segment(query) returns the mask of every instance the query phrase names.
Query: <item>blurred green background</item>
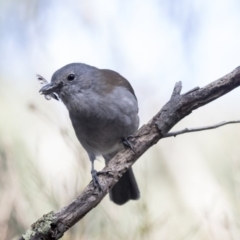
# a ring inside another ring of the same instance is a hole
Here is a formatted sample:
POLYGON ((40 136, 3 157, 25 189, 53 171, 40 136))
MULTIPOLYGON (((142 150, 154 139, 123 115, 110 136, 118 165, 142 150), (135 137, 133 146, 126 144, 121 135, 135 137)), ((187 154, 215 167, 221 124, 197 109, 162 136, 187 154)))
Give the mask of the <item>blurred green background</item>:
MULTIPOLYGON (((120 73, 129 80, 134 88, 139 101, 141 125, 148 121, 168 100, 176 81, 183 80, 183 92, 198 86, 203 86, 231 71, 240 64, 240 2, 236 0, 159 0, 140 1, 100 0, 65 1, 61 0, 42 1, 16 0, 0 0, 0 194, 0 240, 18 239, 38 218, 52 210, 56 211, 71 202, 91 180, 90 165, 87 155, 76 139, 66 110, 62 103, 53 100, 47 101, 38 92, 40 87, 35 74, 40 74, 49 80, 54 71, 70 62, 81 62, 101 68, 112 69, 120 73)), ((64 235, 63 240, 92 239, 113 239, 216 240, 240 239, 240 125, 229 125, 216 130, 187 134, 174 138, 164 139, 146 153, 133 167, 141 192, 141 199, 122 206, 117 206, 110 202, 108 196, 83 219, 64 235)), ((187 127, 197 127, 214 124, 223 121, 240 119, 240 104, 239 97, 240 89, 236 89, 223 97, 194 112, 174 127, 174 131, 187 127)), ((105 164, 100 157, 96 167, 101 170, 105 164)))

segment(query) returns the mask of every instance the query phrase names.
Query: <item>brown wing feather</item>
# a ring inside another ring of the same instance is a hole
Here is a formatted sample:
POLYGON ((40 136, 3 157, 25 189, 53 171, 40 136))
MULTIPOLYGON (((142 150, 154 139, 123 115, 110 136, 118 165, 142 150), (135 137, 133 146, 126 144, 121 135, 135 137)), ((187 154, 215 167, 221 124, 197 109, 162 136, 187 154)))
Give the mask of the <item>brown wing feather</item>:
POLYGON ((136 99, 137 99, 134 91, 131 85, 128 81, 127 79, 126 79, 118 73, 114 71, 106 69, 102 69, 101 71, 104 76, 103 80, 104 79, 107 83, 110 83, 106 85, 109 86, 109 91, 111 91, 114 86, 120 86, 124 87, 133 94, 136 99))

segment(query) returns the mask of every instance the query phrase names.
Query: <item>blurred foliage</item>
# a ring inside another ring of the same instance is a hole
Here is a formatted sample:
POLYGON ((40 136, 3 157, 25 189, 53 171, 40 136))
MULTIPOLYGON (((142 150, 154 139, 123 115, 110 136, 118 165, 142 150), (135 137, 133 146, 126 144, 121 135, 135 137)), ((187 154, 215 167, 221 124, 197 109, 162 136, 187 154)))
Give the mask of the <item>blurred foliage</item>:
MULTIPOLYGON (((91 179, 89 162, 85 152, 76 139, 67 112, 59 102, 46 102, 38 93, 38 86, 34 76, 37 72, 49 78, 55 69, 69 62, 78 61, 101 67, 114 69, 121 73, 131 81, 139 100, 140 116, 142 124, 147 120, 168 100, 172 87, 177 80, 184 79, 184 91, 196 85, 204 85, 239 65, 240 48, 239 43, 239 2, 235 0, 225 0, 217 3, 213 1, 185 0, 140 1, 136 0, 125 1, 72 0, 34 1, 0 0, 0 70, 0 240, 18 239, 40 216, 51 211, 56 211, 68 204, 76 197, 91 179)), ((240 240, 240 150, 239 145, 240 131, 239 126, 235 125, 207 132, 188 134, 175 138, 165 139, 150 150, 134 165, 134 170, 141 192, 141 199, 119 207, 110 202, 107 196, 102 202, 64 235, 63 240, 96 239, 115 239, 214 240, 240 240)), ((175 128, 182 128, 208 125, 225 120, 239 119, 239 93, 237 89, 226 96, 198 110, 179 123, 175 128)), ((105 165, 101 159, 96 163, 99 170, 105 165)))

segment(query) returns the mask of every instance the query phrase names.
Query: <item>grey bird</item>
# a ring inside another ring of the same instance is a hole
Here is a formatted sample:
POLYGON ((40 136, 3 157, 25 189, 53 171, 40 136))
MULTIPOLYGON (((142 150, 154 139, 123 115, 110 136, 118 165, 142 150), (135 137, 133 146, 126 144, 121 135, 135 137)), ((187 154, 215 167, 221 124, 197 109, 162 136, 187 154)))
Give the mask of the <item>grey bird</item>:
MULTIPOLYGON (((94 168, 94 161, 98 155, 102 155, 106 163, 115 156, 117 152, 124 148, 124 145, 132 148, 128 137, 135 133, 139 127, 138 104, 133 88, 127 80, 115 71, 104 69, 100 69, 81 63, 71 63, 56 71, 51 78, 51 82, 40 89, 40 94, 54 96, 56 93, 68 109, 70 118, 77 137, 83 147, 87 152, 92 164, 91 174, 95 185, 99 186, 99 184, 96 170, 94 168)), ((139 199, 140 195, 139 190, 131 167, 114 186, 110 192, 110 199, 115 203, 119 205, 126 203, 130 199, 135 200, 139 199)))

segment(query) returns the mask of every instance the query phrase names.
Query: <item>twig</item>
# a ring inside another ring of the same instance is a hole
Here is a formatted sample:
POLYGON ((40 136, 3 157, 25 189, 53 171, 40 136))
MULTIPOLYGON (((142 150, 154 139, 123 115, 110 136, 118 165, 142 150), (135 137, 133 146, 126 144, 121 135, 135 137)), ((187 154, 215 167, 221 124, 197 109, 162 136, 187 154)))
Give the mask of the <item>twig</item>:
POLYGON ((103 198, 120 178, 135 162, 140 156, 167 134, 174 125, 189 114, 194 110, 202 106, 207 104, 216 99, 231 91, 240 85, 240 66, 234 70, 234 71, 202 88, 196 88, 188 93, 181 95, 181 82, 176 83, 171 98, 163 107, 147 124, 142 126, 131 140, 131 141, 136 153, 134 154, 131 150, 127 149, 121 151, 113 158, 103 170, 101 175, 98 178, 103 190, 101 193, 91 182, 89 184, 77 198, 71 203, 57 212, 56 213, 52 212, 44 216, 31 226, 31 228, 20 239, 31 240, 41 239, 48 240, 55 240, 61 238, 66 231, 82 218, 90 211, 100 203, 103 198))
POLYGON ((240 123, 240 120, 236 120, 238 121, 225 121, 214 125, 202 127, 196 128, 185 128, 185 129, 173 132, 170 132, 163 136, 163 138, 172 137, 177 137, 175 136, 180 135, 186 133, 202 131, 213 129, 215 129, 225 125, 232 124, 240 123))

